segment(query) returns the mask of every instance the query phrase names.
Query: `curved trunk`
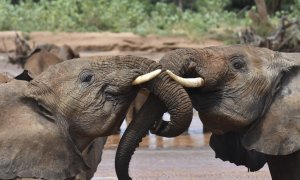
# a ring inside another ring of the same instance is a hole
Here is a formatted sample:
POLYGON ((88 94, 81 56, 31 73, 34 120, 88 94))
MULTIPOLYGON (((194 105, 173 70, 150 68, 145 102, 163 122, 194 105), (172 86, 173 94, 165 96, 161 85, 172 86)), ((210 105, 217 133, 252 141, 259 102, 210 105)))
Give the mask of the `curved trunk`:
POLYGON ((129 176, 128 171, 130 159, 139 143, 146 134, 154 125, 155 121, 160 120, 164 112, 168 111, 171 116, 171 121, 162 126, 162 130, 157 133, 163 136, 172 137, 177 136, 186 130, 189 126, 191 122, 192 118, 192 105, 188 95, 182 87, 170 79, 166 72, 163 72, 156 78, 148 83, 147 82, 147 87, 153 94, 149 96, 146 102, 141 109, 136 118, 130 124, 126 130, 119 144, 117 151, 115 162, 115 166, 117 175, 119 179, 131 179, 129 176))

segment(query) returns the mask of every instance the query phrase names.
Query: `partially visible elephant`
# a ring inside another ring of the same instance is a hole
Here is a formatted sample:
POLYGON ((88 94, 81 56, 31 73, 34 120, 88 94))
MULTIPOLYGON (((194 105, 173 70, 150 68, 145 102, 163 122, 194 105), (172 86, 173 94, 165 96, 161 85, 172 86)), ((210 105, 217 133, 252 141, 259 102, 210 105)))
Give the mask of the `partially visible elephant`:
POLYGON ((42 45, 38 45, 35 49, 39 49, 44 50, 55 55, 59 58, 64 61, 64 60, 68 60, 76 58, 80 58, 79 53, 74 50, 68 45, 65 44, 61 46, 59 46, 52 44, 40 44, 42 45))
MULTIPOLYGON (((272 51, 268 49, 244 45, 231 45, 233 46, 210 47, 199 49, 180 49, 167 53, 160 62, 164 68, 169 69, 168 74, 185 87, 192 101, 194 107, 198 112, 203 124, 213 132, 210 142, 211 147, 215 150, 217 157, 234 163, 238 165, 245 165, 252 171, 259 170, 267 161, 273 179, 299 179, 300 175, 300 98, 300 67, 300 53, 284 53, 272 51)), ((161 109, 165 106, 161 103, 151 104, 149 98, 144 105, 147 109, 138 114, 137 123, 145 120, 144 116, 150 113, 157 117, 158 122, 162 113, 161 109)), ((119 160, 117 153, 116 166, 117 174, 121 174, 124 179, 129 179, 128 172, 128 166, 120 166, 129 163, 131 156, 125 160, 119 160)), ((156 123, 157 125, 152 132, 162 136, 173 136, 174 132, 165 129, 171 123, 162 121, 156 123)), ((121 144, 118 149, 125 149, 129 155, 133 154, 134 148, 121 144)), ((127 129, 130 135, 136 129, 127 129)), ((125 140, 130 137, 123 136, 121 139, 125 140)), ((150 118, 146 120, 155 121, 150 118)))
MULTIPOLYGON (((74 50, 68 45, 56 46, 58 45, 52 44, 42 44, 38 45, 34 48, 30 47, 29 43, 24 39, 21 37, 16 33, 15 43, 16 49, 16 54, 15 58, 9 56, 9 61, 14 64, 16 63, 21 64, 22 67, 24 67, 28 59, 34 54, 40 51, 45 51, 54 55, 59 59, 63 61, 76 58, 80 58, 79 53, 74 50)), ((50 64, 52 63, 45 62, 45 59, 43 63, 50 64)))
POLYGON ((68 45, 64 45, 61 47, 51 44, 43 44, 45 45, 40 45, 35 48, 25 59, 24 69, 29 71, 32 76, 34 77, 44 71, 50 66, 64 61, 67 60, 75 58, 79 58, 79 54, 72 50, 68 45))
MULTIPOLYGON (((3 83, 9 82, 13 79, 21 80, 30 81, 35 77, 41 73, 45 70, 50 66, 60 62, 62 61, 56 61, 58 58, 52 54, 46 51, 42 50, 40 51, 36 51, 33 55, 29 57, 29 65, 30 65, 31 61, 33 66, 28 66, 31 68, 26 68, 30 70, 31 71, 25 70, 19 75, 13 78, 14 77, 7 75, 9 74, 3 74, 3 80, 6 80, 3 83), (40 63, 47 62, 44 64, 40 64, 40 66, 39 66, 33 63, 40 63), (52 62, 54 64, 52 64, 48 62, 52 62), (31 73, 35 71, 35 74, 31 73)), ((77 174, 75 179, 91 179, 96 171, 99 163, 101 162, 101 159, 102 153, 107 137, 99 137, 94 140, 83 150, 82 155, 83 158, 88 165, 90 169, 84 172, 79 172, 81 173, 77 174)), ((0 84, 1 82, 1 77, 2 77, 0 73, 0 84)))
POLYGON ((59 63, 64 61, 58 57, 54 54, 44 50, 40 49, 35 49, 27 58, 27 59, 24 65, 24 69, 28 71, 31 77, 33 78, 40 74, 52 65, 59 63))
MULTIPOLYGON (((28 178, 61 179, 73 178, 77 175, 90 170, 90 166, 95 167, 88 159, 91 155, 84 157, 85 153, 92 153, 96 156, 102 152, 89 151, 98 148, 88 147, 94 139, 101 136, 108 136, 120 125, 125 117, 128 107, 140 88, 146 88, 162 102, 170 112, 172 122, 176 123, 186 116, 185 123, 192 120, 192 105, 186 93, 179 94, 164 90, 171 86, 178 91, 184 91, 181 86, 171 81, 165 71, 161 73, 160 64, 145 58, 130 56, 116 56, 114 57, 96 57, 75 59, 71 61, 66 61, 52 66, 29 82, 20 80, 13 80, 8 83, 0 84, 0 133, 0 160, 0 179, 28 178)), ((89 179, 93 173, 87 175, 89 179)))

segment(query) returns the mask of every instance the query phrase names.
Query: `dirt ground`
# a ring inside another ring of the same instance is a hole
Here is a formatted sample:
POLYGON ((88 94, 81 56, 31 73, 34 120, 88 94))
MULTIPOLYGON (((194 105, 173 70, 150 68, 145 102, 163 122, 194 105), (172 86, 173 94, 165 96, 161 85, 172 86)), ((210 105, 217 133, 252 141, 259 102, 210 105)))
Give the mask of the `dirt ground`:
MULTIPOLYGON (((162 138, 151 134, 145 137, 133 157, 130 166, 130 174, 134 179, 153 180, 214 180, 218 179, 227 180, 270 180, 271 177, 268 171, 268 166, 266 165, 260 170, 256 172, 248 172, 247 168, 242 166, 237 166, 231 163, 216 159, 214 153, 208 145, 210 135, 209 133, 203 134, 202 129, 203 127, 198 117, 196 112, 194 112, 194 117, 188 132, 175 138, 162 138)), ((116 176, 114 166, 114 159, 118 143, 126 127, 123 123, 121 131, 121 135, 114 135, 109 137, 102 157, 102 161, 98 168, 93 180, 102 180, 117 179, 116 176)), ((168 117, 164 117, 166 120, 168 117)))
MULTIPOLYGON (((218 180, 269 180, 271 179, 266 166, 258 172, 247 172, 246 167, 236 166, 227 162, 223 162, 219 159, 215 159, 213 153, 209 147, 202 147, 204 148, 192 149, 182 149, 174 148, 167 150, 162 149, 156 150, 140 149, 135 153, 130 166, 130 175, 135 179, 142 180, 218 180)), ((115 150, 104 150, 103 159, 93 179, 94 180, 100 180, 117 179, 114 170, 114 162, 115 150)))
MULTIPOLYGON (((206 40, 200 43, 193 42, 184 37, 169 37, 151 35, 145 36, 140 36, 130 33, 112 33, 108 32, 98 33, 62 33, 40 32, 33 32, 28 34, 22 34, 26 37, 32 47, 39 44, 47 43, 51 43, 59 45, 67 44, 73 48, 78 51, 101 51, 99 52, 108 51, 136 51, 159 52, 163 52, 174 49, 181 48, 199 48, 211 45, 219 45, 224 43, 218 41, 212 40, 206 40)), ((0 43, 0 52, 10 52, 15 50, 14 39, 17 33, 21 34, 23 33, 17 32, 13 32, 10 31, 6 32, 0 32, 0 39, 3 43, 0 43)))
MULTIPOLYGON (((226 162, 214 158, 214 152, 208 147, 209 134, 204 135, 202 131, 202 125, 196 113, 194 113, 193 121, 188 133, 174 138, 163 138, 150 135, 144 138, 140 147, 134 156, 130 168, 130 172, 134 179, 202 179, 223 179, 227 180, 236 179, 240 180, 245 179, 271 179, 269 174, 267 165, 259 171, 253 173, 247 172, 247 168, 239 166, 226 162)), ((129 33, 122 33, 118 34, 110 33, 61 33, 35 32, 26 35, 32 47, 38 44, 47 43, 53 43, 58 45, 67 44, 79 51, 81 56, 108 55, 118 55, 131 54, 150 58, 156 60, 163 56, 165 52, 173 49, 186 47, 199 48, 207 46, 222 45, 222 42, 211 40, 207 40, 200 43, 196 43, 181 37, 166 37, 150 36, 142 37, 129 33)), ((114 160, 115 152, 121 135, 110 136, 105 147, 102 161, 95 175, 94 180, 113 179, 117 179, 114 168, 114 160)), ((8 72, 14 76, 22 72, 22 68, 16 65, 9 64, 7 60, 7 52, 12 53, 15 49, 14 42, 15 32, 0 32, 0 39, 3 41, 0 44, 0 72, 8 72)), ((122 125, 121 133, 125 131, 126 125, 122 125)))

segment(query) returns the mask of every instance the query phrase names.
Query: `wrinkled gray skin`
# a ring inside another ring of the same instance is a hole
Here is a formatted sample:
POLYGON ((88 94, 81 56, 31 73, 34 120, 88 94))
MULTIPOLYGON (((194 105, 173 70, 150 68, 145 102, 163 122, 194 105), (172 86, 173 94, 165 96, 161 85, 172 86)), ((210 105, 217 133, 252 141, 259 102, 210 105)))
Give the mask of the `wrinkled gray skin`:
POLYGON ((168 98, 162 103, 160 99, 155 96, 155 93, 150 93, 149 97, 136 116, 129 125, 123 135, 121 139, 117 150, 115 162, 115 166, 118 179, 131 179, 128 172, 130 159, 134 152, 136 148, 142 140, 142 139, 151 129, 155 129, 155 132, 160 134, 164 136, 172 137, 177 136, 186 130, 189 126, 191 122, 192 118, 193 111, 191 102, 189 97, 185 90, 177 83, 170 78, 166 72, 162 72, 160 75, 161 78, 155 78, 151 83, 158 84, 166 84, 162 87, 157 86, 153 86, 153 89, 149 92, 160 92, 166 96, 167 94, 168 98), (162 116, 167 110, 171 116, 171 122, 164 126, 160 126, 159 121, 162 117, 162 116))
MULTIPOLYGON (((275 52, 268 49, 242 45, 232 45, 234 46, 212 47, 200 49, 180 49, 167 53, 160 61, 163 67, 182 77, 190 78, 201 77, 205 79, 204 87, 191 89, 186 89, 192 101, 194 107, 199 113, 200 118, 206 127, 212 130, 213 134, 211 138, 210 144, 216 153, 216 157, 232 162, 238 165, 245 165, 252 171, 259 170, 267 161, 273 179, 299 179, 300 175, 300 122, 299 118, 300 96, 300 74, 299 70, 300 60, 300 54, 285 53, 275 52)), ((138 115, 143 116, 149 112, 154 113, 155 109, 158 115, 163 105, 149 103, 148 110, 138 115)), ((169 122, 161 122, 164 127, 169 122)), ((159 136, 162 133, 156 132, 159 136)), ((169 135, 166 132, 163 136, 169 135)), ((143 118, 137 117, 138 120, 143 118)))
POLYGON ((0 139, 1 146, 0 155, 1 162, 0 163, 0 179, 10 179, 16 177, 41 178, 58 179, 62 176, 58 174, 76 174, 76 177, 82 179, 91 179, 96 169, 98 164, 101 160, 102 151, 95 151, 96 148, 92 149, 91 147, 96 146, 102 150, 105 142, 107 138, 98 138, 88 145, 82 153, 79 153, 72 143, 67 142, 66 138, 62 135, 56 124, 40 113, 41 111, 36 103, 29 100, 23 100, 23 91, 25 91, 29 83, 25 81, 13 80, 5 84, 0 84, 1 100, 0 106, 2 110, 0 120, 2 124, 0 128, 2 133, 0 139), (75 168, 80 167, 80 171, 75 168), (42 172, 36 172, 40 170, 42 172))
POLYGON ((161 59, 160 63, 166 68, 171 70, 176 74, 182 77, 204 77, 205 83, 203 88, 187 90, 192 100, 194 108, 199 112, 199 115, 204 125, 212 130, 214 134, 211 139, 210 144, 216 152, 216 156, 224 160, 228 160, 239 165, 242 164, 247 166, 251 170, 258 170, 264 165, 264 161, 268 162, 271 174, 273 179, 298 179, 300 176, 300 132, 299 113, 300 101, 299 96, 300 91, 299 87, 300 79, 299 67, 300 63, 300 54, 274 52, 268 49, 254 47, 243 45, 234 45, 236 46, 210 47, 202 49, 183 49, 174 51, 167 54, 161 59), (232 156, 232 152, 236 153, 232 156))
MULTIPOLYGON (((17 177, 28 178, 60 179, 73 178, 79 173, 89 171, 89 161, 84 157, 84 153, 89 152, 89 146, 94 139, 100 136, 108 136, 122 123, 129 105, 134 98, 141 86, 132 86, 132 81, 138 76, 160 68, 159 64, 145 58, 129 56, 117 56, 115 57, 105 57, 83 58, 70 61, 66 61, 50 67, 44 72, 29 82, 25 81, 15 80, 0 85, 0 130, 1 134, 0 139, 1 146, 0 151, 0 179, 13 179, 17 177)), ((143 87, 147 88, 170 108, 169 94, 158 91, 170 85, 164 79, 165 75, 159 75, 156 79, 144 84, 143 87)), ((180 102, 172 101, 176 108, 182 109, 180 102)), ((190 109, 180 111, 186 116, 190 116, 190 109)), ((176 112, 170 114, 177 117, 176 112)))
MULTIPOLYGON (((20 75, 14 78, 18 79, 30 81, 31 79, 36 77, 51 66, 69 59, 75 57, 79 57, 79 55, 73 51, 70 47, 66 45, 59 47, 55 45, 49 44, 43 44, 45 45, 40 45, 35 48, 26 59, 26 62, 23 68, 29 72, 24 72, 20 75)), ((91 142, 89 146, 83 151, 82 155, 85 160, 89 164, 90 170, 83 172, 79 173, 76 177, 78 179, 92 179, 93 175, 97 169, 97 167, 101 160, 102 151, 107 137, 100 137, 91 142)), ((1 74, 0 76, 0 82, 1 80, 1 74)), ((3 79, 4 81, 4 76, 3 79)))
MULTIPOLYGON (((24 67, 25 70, 28 70, 29 74, 29 75, 32 79, 44 71, 49 67, 52 65, 68 60, 75 58, 79 58, 79 54, 75 51, 69 46, 67 45, 59 46, 52 44, 41 44, 43 45, 39 45, 26 57, 24 67)), ((147 98, 147 95, 143 95, 147 93, 149 93, 144 90, 141 90, 141 91, 137 96, 129 108, 126 118, 127 123, 129 124, 147 98)))

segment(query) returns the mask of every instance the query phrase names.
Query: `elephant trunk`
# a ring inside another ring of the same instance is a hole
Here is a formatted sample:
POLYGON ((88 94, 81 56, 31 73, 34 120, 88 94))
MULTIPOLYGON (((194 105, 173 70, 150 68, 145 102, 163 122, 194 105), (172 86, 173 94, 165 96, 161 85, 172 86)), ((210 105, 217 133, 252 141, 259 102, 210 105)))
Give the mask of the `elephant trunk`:
POLYGON ((183 88, 172 80, 170 78, 166 72, 162 72, 158 77, 147 83, 146 87, 152 92, 152 93, 147 100, 137 115, 136 119, 133 120, 129 125, 120 141, 117 151, 115 162, 115 166, 117 175, 119 179, 131 179, 128 173, 129 163, 132 156, 135 150, 138 146, 142 139, 153 126, 156 121, 160 120, 164 112, 168 111, 171 116, 171 121, 164 126, 162 126, 162 129, 158 130, 158 134, 164 136, 173 137, 178 135, 185 131, 189 126, 191 122, 192 118, 192 105, 188 95, 183 88))

